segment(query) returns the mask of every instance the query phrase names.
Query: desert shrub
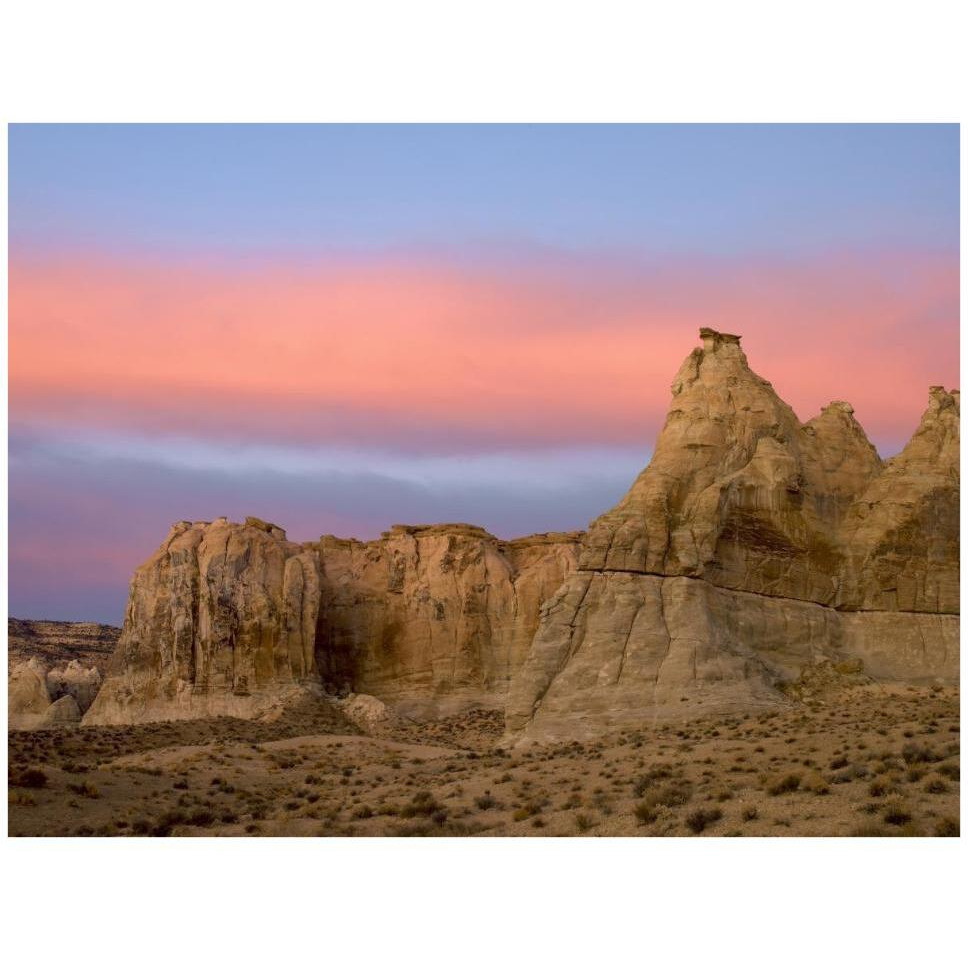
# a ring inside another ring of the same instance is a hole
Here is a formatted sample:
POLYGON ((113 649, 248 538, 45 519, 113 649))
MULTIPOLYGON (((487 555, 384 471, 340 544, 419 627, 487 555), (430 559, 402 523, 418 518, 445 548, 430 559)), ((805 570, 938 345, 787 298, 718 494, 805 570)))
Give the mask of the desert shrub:
POLYGON ((768 794, 772 796, 777 796, 788 793, 792 793, 799 789, 801 782, 801 776, 795 773, 791 773, 783 776, 775 778, 767 783, 766 789, 768 794))
POLYGON ((653 823, 657 818, 658 814, 653 804, 647 800, 643 800, 634 807, 634 814, 639 825, 645 825, 653 823))
POLYGON ((833 759, 830 764, 830 769, 837 770, 847 767, 849 762, 846 756, 841 755, 833 759))
POLYGON ((882 778, 874 780, 869 786, 868 789, 869 796, 873 798, 881 798, 897 792, 897 787, 888 779, 882 778))
POLYGON ((48 775, 42 770, 34 768, 29 768, 17 774, 10 778, 11 785, 33 789, 40 789, 46 787, 48 782, 48 775))
POLYGON ((530 800, 522 806, 518 807, 511 816, 515 823, 519 823, 522 821, 541 813, 541 804, 534 800, 530 800))
POLYGON ((410 818, 420 816, 429 817, 443 808, 436 800, 430 791, 418 791, 412 798, 410 802, 400 808, 399 815, 405 818, 410 818))
POLYGON ((686 781, 682 781, 664 785, 650 792, 645 800, 654 807, 661 806, 672 807, 683 806, 691 800, 693 795, 693 785, 686 781))
POLYGON ((212 825, 216 819, 215 815, 210 809, 202 807, 194 810, 188 818, 187 823, 193 826, 207 827, 212 825))
POLYGON ((101 796, 100 792, 96 786, 87 781, 78 784, 70 783, 68 787, 71 791, 90 799, 97 799, 101 796))
POLYGON ((722 818, 723 814, 719 808, 714 808, 710 809, 698 809, 687 816, 686 820, 686 824, 691 831, 695 834, 700 834, 709 826, 722 818))
POLYGON ((184 812, 175 810, 177 811, 168 811, 161 815, 155 823, 151 833, 155 836, 169 836, 174 828, 187 822, 184 812))
POLYGON ((915 763, 928 763, 937 761, 940 757, 929 747, 923 744, 909 743, 902 748, 902 756, 906 763, 910 764, 915 763))
POLYGON ((393 835, 401 837, 421 837, 434 836, 438 834, 439 830, 425 820, 395 825, 393 831, 393 835))
POLYGON ((887 804, 883 813, 883 820, 887 823, 896 826, 902 826, 910 822, 912 818, 910 813, 901 801, 895 800, 887 804))
POLYGON ((480 810, 488 810, 494 808, 497 804, 497 802, 493 796, 491 796, 489 790, 483 795, 475 798, 474 802, 476 807, 480 810))
POLYGON ((951 780, 956 781, 960 781, 960 765, 956 763, 945 763, 938 767, 938 772, 942 775, 951 780))
POLYGON ((580 813, 575 815, 574 820, 576 828, 580 833, 587 832, 593 825, 593 820, 586 814, 580 813))
POLYGON ((803 789, 818 796, 823 796, 829 794, 829 786, 822 776, 817 773, 812 773, 807 776, 802 785, 803 789))
POLYGON ((653 766, 643 775, 634 781, 634 791, 636 797, 641 797, 659 780, 666 779, 671 776, 671 772, 667 767, 661 766, 653 766))
POLYGON ((942 794, 948 791, 949 787, 943 780, 938 778, 929 780, 924 786, 925 792, 932 794, 942 794))
POLYGON ((752 805, 743 809, 742 814, 742 818, 745 822, 749 822, 758 818, 758 811, 757 807, 752 805))
POLYGON ((368 805, 362 804, 354 809, 351 815, 353 819, 370 819, 373 815, 373 811, 368 805))

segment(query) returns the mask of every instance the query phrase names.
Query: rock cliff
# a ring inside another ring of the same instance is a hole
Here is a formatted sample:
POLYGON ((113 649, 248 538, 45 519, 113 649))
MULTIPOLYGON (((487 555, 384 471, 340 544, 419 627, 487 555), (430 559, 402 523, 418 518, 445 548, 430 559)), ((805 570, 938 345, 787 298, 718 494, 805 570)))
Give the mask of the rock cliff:
POLYGON ((258 716, 281 696, 307 689, 322 694, 366 693, 394 703, 396 709, 414 717, 445 715, 473 705, 503 706, 510 679, 526 656, 538 619, 539 607, 573 569, 577 559, 578 534, 540 535, 505 543, 471 525, 396 526, 376 541, 364 542, 324 536, 317 542, 298 544, 287 541, 283 530, 254 518, 236 524, 223 520, 176 524, 157 553, 135 573, 113 671, 84 719, 84 723, 129 723, 152 719, 221 715, 258 716))
MULTIPOLYGON (((255 518, 175 524, 161 548, 134 575, 123 630, 108 678, 85 716, 85 724, 215 715, 259 716, 295 695, 363 696, 360 715, 434 717, 476 706, 504 708, 509 738, 522 741, 576 737, 653 719, 740 710, 789 701, 781 686, 814 666, 862 665, 865 676, 916 681, 958 677, 958 589, 959 397, 935 386, 919 429, 899 456, 882 462, 847 403, 833 402, 805 424, 749 366, 738 337, 705 329, 672 383, 672 404, 652 459, 619 504, 592 523, 587 533, 548 534, 504 542, 466 523, 396 527, 367 543, 329 536, 303 544, 288 541, 284 530, 255 518)), ((27 705, 43 705, 39 684, 25 671, 18 687, 27 705)), ((74 715, 68 702, 57 716, 74 715)))
POLYGON ((882 463, 847 403, 836 401, 803 425, 767 382, 750 369, 738 337, 703 329, 701 347, 689 354, 672 384, 672 404, 653 457, 621 502, 592 523, 583 544, 578 568, 545 606, 531 650, 510 691, 505 721, 511 734, 540 739, 574 736, 649 718, 741 709, 781 701, 775 685, 819 661, 856 656, 875 677, 918 679, 955 678, 958 671, 958 584, 959 394, 934 387, 919 429, 901 455, 882 463))

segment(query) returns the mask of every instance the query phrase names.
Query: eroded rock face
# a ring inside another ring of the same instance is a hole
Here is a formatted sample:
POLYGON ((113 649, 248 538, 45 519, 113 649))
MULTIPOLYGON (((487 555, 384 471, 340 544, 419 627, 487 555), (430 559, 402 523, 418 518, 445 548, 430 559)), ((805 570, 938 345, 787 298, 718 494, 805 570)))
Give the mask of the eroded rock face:
POLYGON ((8 724, 11 729, 29 729, 40 725, 41 719, 52 701, 47 686, 46 667, 37 658, 12 662, 8 669, 8 724))
POLYGON ((275 694, 301 682, 316 683, 315 632, 319 600, 320 568, 317 550, 287 541, 283 530, 251 517, 241 526, 220 518, 213 522, 177 522, 156 554, 137 570, 132 583, 123 629, 108 677, 83 722, 90 724, 121 723, 218 715, 254 716, 264 710, 275 694))
POLYGON ((317 543, 295 544, 279 528, 251 518, 243 525, 219 521, 176 524, 158 552, 136 572, 113 669, 83 722, 93 724, 218 715, 258 716, 296 684, 323 689, 335 697, 353 691, 393 702, 397 710, 417 718, 445 714, 475 705, 503 705, 512 672, 524 661, 537 622, 540 602, 556 588, 576 564, 578 535, 543 535, 502 543, 482 529, 466 525, 398 526, 371 543, 324 537, 317 543))
POLYGON ((44 712, 41 722, 41 726, 61 726, 80 723, 82 716, 81 708, 72 695, 64 695, 49 705, 44 712))
POLYGON ((326 680, 393 702, 401 713, 418 718, 451 714, 471 705, 503 706, 510 678, 526 657, 537 624, 540 605, 576 566, 578 534, 541 535, 502 543, 484 530, 468 525, 396 526, 377 541, 364 543, 325 537, 319 542, 325 571, 318 634, 320 660, 326 680))
POLYGON ((702 330, 703 347, 690 353, 673 382, 673 401, 652 460, 620 503, 590 525, 576 571, 544 608, 532 648, 510 691, 506 719, 511 735, 542 739, 598 732, 619 724, 784 701, 775 686, 809 664, 849 656, 862 658, 872 674, 892 678, 956 678, 958 673, 958 492, 959 406, 957 393, 934 388, 920 428, 902 454, 883 464, 846 403, 837 401, 803 425, 767 382, 751 371, 737 336, 702 330))
POLYGON ((65 666, 56 666, 47 672, 47 685, 52 700, 56 702, 68 696, 78 707, 81 713, 85 712, 92 704, 102 684, 102 677, 98 668, 85 666, 78 660, 73 660, 65 666))
MULTIPOLYGON (((83 722, 110 723, 213 715, 272 716, 300 695, 346 703, 351 693, 369 697, 351 707, 361 718, 447 716, 472 706, 504 708, 509 736, 519 740, 565 739, 659 718, 743 710, 791 700, 782 683, 804 680, 804 670, 860 666, 867 677, 931 681, 958 676, 958 584, 959 400, 957 392, 933 388, 921 426, 901 455, 882 463, 847 403, 838 400, 803 425, 767 382, 751 371, 737 336, 701 330, 702 347, 691 352, 674 380, 670 412, 651 461, 619 504, 592 523, 588 533, 549 534, 503 542, 471 524, 396 526, 373 542, 323 536, 318 542, 292 543, 281 529, 260 520, 177 523, 158 552, 136 572, 114 664, 83 722)), ((17 692, 25 709, 36 701, 33 682, 25 672, 17 692)))

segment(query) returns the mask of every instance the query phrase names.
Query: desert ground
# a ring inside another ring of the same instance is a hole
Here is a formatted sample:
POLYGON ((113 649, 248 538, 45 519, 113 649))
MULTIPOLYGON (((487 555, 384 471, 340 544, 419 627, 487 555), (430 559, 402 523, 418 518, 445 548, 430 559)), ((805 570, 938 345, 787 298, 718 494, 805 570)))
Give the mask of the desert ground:
POLYGON ((960 779, 959 694, 955 687, 863 685, 852 686, 833 698, 796 701, 771 712, 657 725, 583 742, 504 749, 501 713, 483 710, 431 724, 401 723, 366 736, 326 705, 293 711, 272 724, 228 719, 160 723, 133 727, 65 727, 9 733, 9 834, 17 836, 958 836, 960 779))

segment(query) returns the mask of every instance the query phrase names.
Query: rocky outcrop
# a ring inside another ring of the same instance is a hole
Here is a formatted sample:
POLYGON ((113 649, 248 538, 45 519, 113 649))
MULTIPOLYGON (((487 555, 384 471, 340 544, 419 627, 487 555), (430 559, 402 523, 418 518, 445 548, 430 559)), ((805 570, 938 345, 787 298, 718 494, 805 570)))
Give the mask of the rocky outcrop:
POLYGON ((102 684, 102 677, 98 667, 86 667, 78 660, 73 660, 65 666, 58 665, 47 672, 47 684, 51 699, 55 702, 64 697, 69 697, 75 702, 82 713, 91 706, 102 684))
POLYGON ((300 683, 317 684, 315 634, 320 592, 320 564, 317 550, 287 541, 283 530, 253 517, 240 526, 222 518, 212 522, 179 522, 173 526, 159 551, 134 573, 123 629, 107 680, 85 716, 84 723, 130 723, 153 719, 174 719, 216 715, 255 716, 271 705, 278 693, 300 683))
POLYGON ((42 716, 51 704, 51 699, 47 685, 46 667, 39 659, 19 660, 10 665, 8 671, 8 727, 16 729, 29 729, 40 725, 42 716))
POLYGON ((70 725, 80 723, 82 716, 81 708, 72 695, 64 695, 52 703, 43 713, 40 725, 48 727, 70 725))
POLYGON ((503 543, 479 527, 460 525, 396 526, 374 542, 346 541, 325 535, 319 543, 324 566, 322 602, 318 627, 318 653, 325 681, 391 701, 403 715, 421 718, 454 713, 471 705, 503 706, 511 677, 526 657, 538 620, 540 605, 576 566, 579 534, 549 534, 503 543))
POLYGON ((691 352, 674 380, 672 404, 652 460, 620 503, 590 525, 576 571, 546 605, 528 657, 510 691, 505 720, 512 735, 534 739, 573 736, 649 719, 752 707, 784 700, 776 685, 813 663, 848 657, 861 658, 870 674, 910 680, 958 677, 958 394, 934 388, 919 430, 899 457, 882 463, 847 403, 835 402, 805 424, 748 365, 737 336, 701 330, 702 347, 691 352))
POLYGON ((474 705, 503 705, 510 678, 527 654, 542 600, 558 587, 576 563, 578 535, 544 535, 503 543, 485 531, 468 525, 397 526, 376 541, 362 542, 325 536, 318 542, 294 544, 281 529, 252 517, 237 525, 224 520, 175 524, 159 551, 134 574, 123 631, 110 675, 84 720, 88 724, 219 715, 258 716, 295 686, 318 688, 336 696, 358 691, 393 703, 397 711, 416 718, 446 714, 474 705))
MULTIPOLYGON (((94 623, 73 623, 9 618, 8 626, 8 720, 13 728, 32 728, 50 724, 46 719, 49 707, 64 697, 70 697, 80 710, 77 719, 92 703, 102 683, 101 669, 106 669, 120 634, 120 629, 94 623)), ((72 707, 65 703, 50 715, 57 724, 65 723, 64 710, 72 707)))

